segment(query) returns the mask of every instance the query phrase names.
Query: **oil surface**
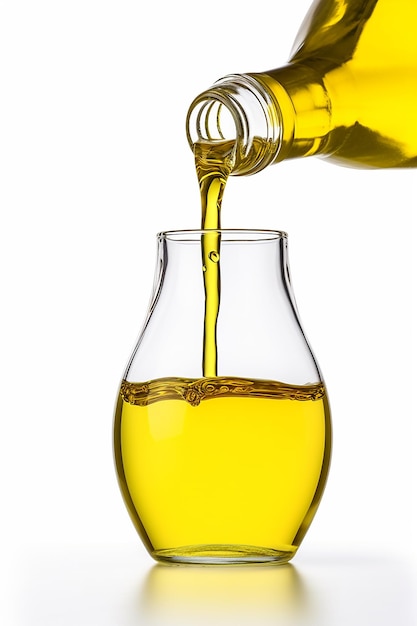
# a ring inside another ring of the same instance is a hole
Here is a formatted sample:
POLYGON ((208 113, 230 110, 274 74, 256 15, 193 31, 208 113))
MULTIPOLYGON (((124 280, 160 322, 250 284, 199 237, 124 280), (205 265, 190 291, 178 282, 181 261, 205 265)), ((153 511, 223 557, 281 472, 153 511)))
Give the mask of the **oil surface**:
POLYGON ((122 383, 115 419, 115 441, 116 461, 121 488, 133 521, 152 555, 157 559, 216 562, 287 561, 293 556, 313 517, 321 497, 328 469, 330 449, 329 413, 325 389, 322 384, 298 386, 266 381, 222 377, 195 379, 168 378, 142 383, 122 383))

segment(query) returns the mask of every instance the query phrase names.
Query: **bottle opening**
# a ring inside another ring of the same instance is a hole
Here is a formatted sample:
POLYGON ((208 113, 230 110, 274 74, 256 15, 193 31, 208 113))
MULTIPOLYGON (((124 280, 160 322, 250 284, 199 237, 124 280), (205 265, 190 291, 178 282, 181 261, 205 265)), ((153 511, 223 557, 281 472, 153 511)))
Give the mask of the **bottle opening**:
POLYGON ((235 175, 250 174, 257 172, 273 161, 281 145, 281 128, 279 111, 272 97, 258 81, 249 75, 233 75, 220 80, 211 88, 197 97, 189 108, 186 125, 188 141, 192 149, 199 142, 235 142, 236 159, 231 173, 235 175))
POLYGON ((190 132, 189 137, 189 142, 193 145, 197 142, 225 141, 228 140, 236 141, 238 134, 237 126, 238 120, 235 120, 233 113, 224 103, 216 99, 203 98, 201 102, 195 102, 190 111, 190 118, 186 126, 190 132))

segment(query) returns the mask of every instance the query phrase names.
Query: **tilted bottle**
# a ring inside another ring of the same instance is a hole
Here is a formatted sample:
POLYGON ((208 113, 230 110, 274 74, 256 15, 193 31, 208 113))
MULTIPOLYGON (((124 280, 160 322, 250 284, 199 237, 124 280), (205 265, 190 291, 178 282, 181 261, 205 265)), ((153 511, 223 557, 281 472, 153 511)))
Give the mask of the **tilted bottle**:
POLYGON ((236 157, 233 174, 252 174, 272 163, 291 158, 317 155, 347 166, 384 168, 417 166, 417 0, 315 0, 300 29, 288 65, 267 72, 232 75, 222 79, 195 99, 190 108, 187 120, 188 139, 192 146, 197 142, 236 141, 236 157))

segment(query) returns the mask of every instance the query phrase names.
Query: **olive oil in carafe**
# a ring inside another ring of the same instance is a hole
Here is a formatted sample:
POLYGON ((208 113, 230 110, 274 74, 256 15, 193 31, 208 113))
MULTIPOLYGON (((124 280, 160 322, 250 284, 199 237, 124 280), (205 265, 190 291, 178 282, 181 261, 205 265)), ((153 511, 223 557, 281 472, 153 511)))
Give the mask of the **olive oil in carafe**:
MULTIPOLYGON (((268 562, 285 563, 294 556, 317 510, 327 478, 331 441, 330 414, 325 387, 321 381, 297 385, 271 380, 219 375, 216 330, 221 290, 221 206, 226 182, 236 163, 236 143, 219 141, 211 144, 198 143, 194 146, 196 167, 201 193, 202 218, 201 245, 202 280, 205 292, 204 331, 201 378, 173 377, 174 372, 143 382, 122 381, 115 415, 114 448, 120 487, 133 522, 152 556, 160 561, 211 564, 268 562)), ((313 366, 312 376, 319 376, 313 366)), ((249 334, 257 329, 247 328, 249 334)))
POLYGON ((115 418, 115 438, 116 461, 122 491, 134 524, 152 555, 158 560, 198 562, 203 558, 212 563, 269 561, 286 562, 294 555, 316 511, 323 490, 329 462, 330 447, 329 412, 325 389, 322 384, 299 386, 261 380, 216 377, 197 379, 168 378, 140 383, 122 382, 115 418))

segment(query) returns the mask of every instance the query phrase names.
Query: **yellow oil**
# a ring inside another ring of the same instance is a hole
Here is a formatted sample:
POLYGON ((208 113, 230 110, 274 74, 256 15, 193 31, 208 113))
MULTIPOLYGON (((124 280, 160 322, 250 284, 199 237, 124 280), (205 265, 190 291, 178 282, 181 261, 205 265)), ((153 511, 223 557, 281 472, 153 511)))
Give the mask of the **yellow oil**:
POLYGON ((327 476, 330 451, 330 418, 325 389, 322 384, 297 386, 268 381, 216 377, 197 379, 166 378, 142 383, 122 382, 115 420, 115 442, 116 462, 122 493, 135 526, 153 557, 163 561, 222 563, 229 562, 286 562, 294 555, 317 509, 327 476))
POLYGON ((221 235, 217 230, 221 228, 221 208, 223 195, 228 177, 233 169, 235 157, 235 143, 219 141, 211 143, 197 142, 194 147, 195 163, 200 190, 202 216, 201 225, 202 229, 214 231, 202 234, 202 266, 205 296, 203 355, 202 371, 204 376, 209 377, 217 376, 217 343, 216 338, 217 320, 220 303, 220 245, 221 235))

